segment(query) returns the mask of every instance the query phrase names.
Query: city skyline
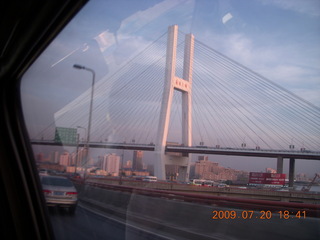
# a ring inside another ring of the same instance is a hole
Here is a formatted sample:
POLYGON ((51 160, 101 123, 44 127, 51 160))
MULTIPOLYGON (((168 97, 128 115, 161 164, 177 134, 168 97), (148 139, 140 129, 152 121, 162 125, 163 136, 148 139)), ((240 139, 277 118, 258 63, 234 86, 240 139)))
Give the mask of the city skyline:
MULTIPOLYGON (((212 180, 217 180, 223 176, 231 176, 231 179, 223 179, 226 180, 235 180, 236 173, 237 171, 237 175, 241 176, 245 173, 249 174, 251 172, 271 172, 276 171, 276 165, 268 164, 263 168, 257 168, 250 170, 239 169, 230 167, 222 164, 224 163, 223 159, 216 158, 213 160, 210 159, 211 156, 202 154, 194 156, 194 160, 191 164, 192 168, 196 167, 197 162, 201 161, 207 161, 209 165, 203 165, 202 170, 198 170, 198 173, 193 169, 194 173, 194 177, 196 177, 199 172, 203 171, 206 173, 202 176, 208 176, 203 179, 212 180), (211 165, 216 167, 221 170, 220 175, 216 172, 212 171, 212 167, 207 167, 211 165), (225 171, 225 170, 229 172, 224 174, 226 175, 221 175, 221 172, 225 171), (211 174, 212 172, 216 174, 215 176, 211 174)), ((147 159, 142 159, 143 169, 135 169, 133 166, 133 160, 135 155, 134 151, 127 151, 126 154, 120 152, 118 154, 114 152, 106 153, 102 155, 97 156, 96 159, 91 158, 91 163, 86 166, 95 167, 99 166, 99 169, 104 170, 102 166, 103 164, 102 162, 108 158, 108 156, 114 156, 118 159, 119 169, 123 168, 124 169, 132 169, 132 171, 147 171, 147 166, 152 165, 152 162, 147 159), (122 155, 126 156, 123 161, 123 165, 121 165, 122 159, 121 161, 122 155), (131 158, 129 157, 131 154, 131 158)), ((35 158, 38 163, 41 162, 45 163, 46 161, 50 161, 50 156, 57 155, 58 151, 49 151, 49 153, 45 154, 41 152, 35 153, 35 158), (41 161, 39 156, 42 156, 42 161, 41 161)), ((299 179, 312 179, 316 173, 320 172, 315 169, 313 173, 309 174, 304 172, 296 172, 295 177, 299 179)), ((70 157, 70 167, 74 162, 71 158, 75 159, 75 152, 69 151, 71 152, 67 152, 70 157)), ((288 171, 285 167, 284 172, 288 177, 288 171)), ((66 152, 65 150, 60 153, 62 157, 66 152)), ((178 168, 173 168, 176 173, 178 172, 178 168)), ((171 167, 170 169, 165 170, 168 172, 172 171, 171 167)), ((60 162, 59 159, 55 164, 60 162)), ((70 172, 74 172, 73 168, 70 172)), ((223 158, 225 156, 218 156, 223 158)), ((107 171, 106 173, 112 173, 107 171)), ((82 152, 81 148, 79 151, 82 152)), ((144 151, 139 151, 140 153, 144 151)))

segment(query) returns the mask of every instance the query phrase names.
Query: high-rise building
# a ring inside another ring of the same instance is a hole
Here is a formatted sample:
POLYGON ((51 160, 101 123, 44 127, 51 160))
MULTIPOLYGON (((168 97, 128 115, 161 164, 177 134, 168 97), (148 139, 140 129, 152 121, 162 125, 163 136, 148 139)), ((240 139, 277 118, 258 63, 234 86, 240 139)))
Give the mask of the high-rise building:
POLYGON ((78 153, 75 152, 71 153, 71 158, 70 165, 74 166, 75 164, 76 166, 77 158, 77 154, 78 153))
POLYGON ((143 155, 143 151, 134 151, 133 156, 133 164, 132 168, 135 170, 139 170, 137 171, 143 170, 143 165, 142 161, 143 155))
POLYGON ((54 151, 50 153, 50 162, 54 163, 58 164, 56 163, 59 163, 60 158, 60 154, 59 151, 54 151))
POLYGON ((70 156, 69 152, 64 152, 64 153, 60 155, 60 157, 59 164, 65 166, 69 166, 70 164, 70 156))
POLYGON ((115 154, 107 154, 109 155, 105 155, 103 160, 102 162, 102 166, 101 167, 103 171, 104 169, 107 173, 112 175, 113 176, 119 176, 120 160, 120 156, 119 156, 115 154))
POLYGON ((81 167, 86 165, 88 160, 87 159, 87 149, 85 148, 79 148, 78 151, 77 166, 81 167))

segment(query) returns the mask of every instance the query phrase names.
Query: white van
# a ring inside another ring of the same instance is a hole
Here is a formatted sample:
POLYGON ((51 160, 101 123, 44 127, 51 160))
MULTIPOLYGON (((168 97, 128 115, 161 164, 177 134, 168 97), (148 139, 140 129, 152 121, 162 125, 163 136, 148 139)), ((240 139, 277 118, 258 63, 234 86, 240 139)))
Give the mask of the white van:
POLYGON ((157 182, 157 177, 153 176, 145 176, 143 179, 143 181, 150 182, 157 182))

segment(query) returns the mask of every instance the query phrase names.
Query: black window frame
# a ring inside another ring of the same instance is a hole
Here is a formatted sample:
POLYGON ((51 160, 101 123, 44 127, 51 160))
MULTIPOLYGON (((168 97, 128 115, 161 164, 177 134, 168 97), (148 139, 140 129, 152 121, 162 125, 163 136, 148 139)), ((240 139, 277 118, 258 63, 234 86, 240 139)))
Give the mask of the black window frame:
POLYGON ((1 31, 0 38, 0 160, 0 239, 55 239, 47 212, 39 178, 36 167, 32 150, 23 117, 20 94, 20 81, 22 76, 40 54, 71 19, 85 4, 88 0, 75 0, 39 1, 35 0, 19 1, 5 1, 1 3, 0 26, 1 31))

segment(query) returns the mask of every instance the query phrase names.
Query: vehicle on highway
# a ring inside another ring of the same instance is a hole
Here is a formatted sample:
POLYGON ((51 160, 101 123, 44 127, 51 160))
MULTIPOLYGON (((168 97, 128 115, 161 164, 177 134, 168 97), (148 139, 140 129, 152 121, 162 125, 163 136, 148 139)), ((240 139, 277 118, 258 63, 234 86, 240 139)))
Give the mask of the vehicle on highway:
POLYGON ((153 176, 145 176, 142 181, 149 182, 157 182, 157 177, 153 176))
POLYGON ((41 180, 43 191, 46 201, 46 205, 49 207, 54 207, 56 206, 62 208, 68 208, 70 213, 74 214, 77 206, 78 200, 78 193, 73 183, 68 179, 64 177, 56 176, 41 176, 41 180))
POLYGON ((228 184, 223 183, 219 183, 217 187, 220 188, 230 187, 227 185, 228 184))
POLYGON ((44 169, 40 169, 39 172, 40 177, 42 175, 48 175, 48 170, 44 169))
POLYGON ((213 186, 217 184, 215 182, 211 180, 199 179, 193 179, 192 181, 191 179, 191 184, 198 186, 213 186))

